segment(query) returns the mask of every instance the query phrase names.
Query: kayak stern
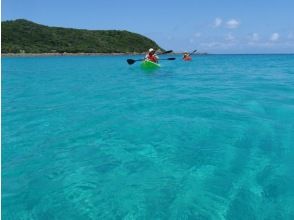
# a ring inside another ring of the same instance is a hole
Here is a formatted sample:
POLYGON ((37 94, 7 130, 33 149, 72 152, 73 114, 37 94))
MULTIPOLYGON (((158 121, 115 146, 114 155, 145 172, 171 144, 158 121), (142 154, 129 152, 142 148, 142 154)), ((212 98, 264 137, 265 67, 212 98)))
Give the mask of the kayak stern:
POLYGON ((156 69, 160 67, 160 64, 156 63, 153 62, 148 60, 144 60, 141 64, 141 68, 144 69, 149 70, 156 69))

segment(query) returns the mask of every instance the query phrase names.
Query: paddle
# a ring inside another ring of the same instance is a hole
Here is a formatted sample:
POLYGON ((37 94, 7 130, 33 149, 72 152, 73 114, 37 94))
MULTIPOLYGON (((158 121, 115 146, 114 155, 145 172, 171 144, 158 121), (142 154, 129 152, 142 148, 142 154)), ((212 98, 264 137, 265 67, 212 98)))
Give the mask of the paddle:
POLYGON ((192 51, 194 52, 189 53, 189 55, 187 56, 189 56, 195 53, 197 50, 192 51))
POLYGON ((177 58, 168 58, 166 59, 158 59, 161 60, 175 60, 177 58))
POLYGON ((127 59, 127 63, 130 65, 134 64, 136 61, 143 61, 144 59, 135 60, 131 59, 127 59))
POLYGON ((160 55, 169 53, 173 52, 173 50, 169 50, 164 52, 163 52, 158 55, 160 55))
MULTIPOLYGON (((137 61, 142 61, 146 59, 143 59, 135 60, 131 59, 127 59, 128 64, 131 65, 135 63, 137 61)), ((161 60, 174 60, 177 58, 167 58, 165 59, 158 59, 161 60)))
MULTIPOLYGON (((130 65, 134 64, 136 61, 142 61, 146 59, 141 59, 135 60, 131 59, 127 59, 127 63, 130 65)), ((161 55, 173 52, 173 50, 169 50, 164 52, 163 52, 158 55, 161 55)))

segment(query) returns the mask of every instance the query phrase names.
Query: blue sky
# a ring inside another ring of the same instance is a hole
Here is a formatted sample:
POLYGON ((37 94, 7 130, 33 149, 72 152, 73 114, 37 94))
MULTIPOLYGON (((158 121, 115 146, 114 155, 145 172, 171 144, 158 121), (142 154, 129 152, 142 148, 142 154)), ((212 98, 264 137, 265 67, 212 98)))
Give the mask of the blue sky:
POLYGON ((199 51, 213 53, 294 53, 294 0, 189 0, 183 1, 175 0, 147 1, 119 0, 2 0, 2 21, 23 18, 45 25, 88 29, 112 29, 127 30, 145 35, 153 39, 163 48, 179 51, 198 49, 199 51))

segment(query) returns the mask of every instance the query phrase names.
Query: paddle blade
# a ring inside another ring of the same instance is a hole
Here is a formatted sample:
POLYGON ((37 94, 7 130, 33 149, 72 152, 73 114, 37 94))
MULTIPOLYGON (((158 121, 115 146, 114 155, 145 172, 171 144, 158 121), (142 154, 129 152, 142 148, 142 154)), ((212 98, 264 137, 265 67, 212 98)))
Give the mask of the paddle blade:
POLYGON ((177 58, 167 58, 165 59, 158 59, 161 60, 175 60, 177 58))
POLYGON ((173 52, 173 50, 170 50, 166 51, 161 53, 161 54, 165 54, 173 52))
POLYGON ((188 55, 190 55, 194 54, 197 50, 195 50, 188 55))
POLYGON ((134 64, 136 61, 132 59, 127 59, 127 63, 130 65, 134 64))

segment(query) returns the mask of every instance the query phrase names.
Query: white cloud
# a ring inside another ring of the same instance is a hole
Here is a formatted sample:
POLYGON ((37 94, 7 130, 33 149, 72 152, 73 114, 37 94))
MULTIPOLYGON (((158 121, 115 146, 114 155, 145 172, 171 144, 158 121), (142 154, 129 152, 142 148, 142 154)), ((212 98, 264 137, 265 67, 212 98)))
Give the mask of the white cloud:
POLYGON ((232 19, 226 22, 226 27, 230 29, 234 29, 239 27, 238 26, 240 25, 240 22, 235 19, 232 19))
POLYGON ((225 40, 228 41, 234 41, 235 39, 235 37, 230 33, 226 35, 225 40))
POLYGON ((221 26, 222 23, 222 19, 220 18, 215 18, 214 23, 215 24, 212 26, 217 27, 221 26))
POLYGON ((274 42, 279 40, 280 36, 279 33, 273 33, 270 38, 270 41, 274 42))
POLYGON ((254 33, 250 36, 250 40, 255 42, 260 40, 260 37, 258 33, 254 33))

